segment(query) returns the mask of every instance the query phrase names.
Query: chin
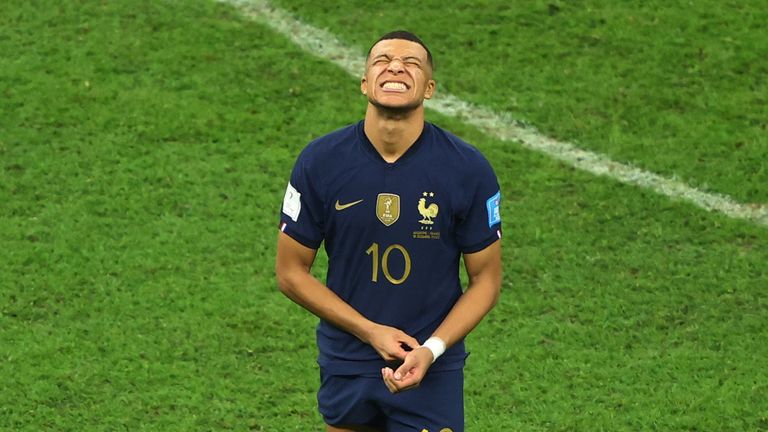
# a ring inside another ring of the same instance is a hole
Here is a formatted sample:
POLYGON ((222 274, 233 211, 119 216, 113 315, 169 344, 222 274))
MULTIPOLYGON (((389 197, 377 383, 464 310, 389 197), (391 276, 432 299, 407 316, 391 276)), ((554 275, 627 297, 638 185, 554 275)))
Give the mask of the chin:
POLYGON ((422 101, 415 101, 395 103, 389 103, 380 100, 376 100, 369 98, 369 103, 377 108, 381 110, 400 113, 404 113, 412 111, 422 107, 422 101))

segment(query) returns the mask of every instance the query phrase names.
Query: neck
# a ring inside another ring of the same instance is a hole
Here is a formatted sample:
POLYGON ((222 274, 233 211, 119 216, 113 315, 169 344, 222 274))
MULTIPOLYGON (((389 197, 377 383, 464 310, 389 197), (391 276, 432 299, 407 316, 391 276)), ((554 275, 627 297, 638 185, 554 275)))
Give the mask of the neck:
POLYGON ((364 132, 375 148, 384 160, 391 163, 400 158, 415 142, 421 134, 424 126, 424 110, 422 106, 406 110, 394 110, 375 106, 369 103, 365 117, 364 132))

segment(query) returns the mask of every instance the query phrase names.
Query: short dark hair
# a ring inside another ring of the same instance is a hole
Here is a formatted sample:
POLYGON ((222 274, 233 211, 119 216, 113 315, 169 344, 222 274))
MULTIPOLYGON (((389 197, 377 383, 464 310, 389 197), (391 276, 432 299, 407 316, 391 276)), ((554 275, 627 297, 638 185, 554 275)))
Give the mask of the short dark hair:
POLYGON ((427 59, 430 66, 434 71, 434 63, 432 55, 429 49, 423 41, 417 36, 411 32, 404 30, 397 30, 388 33, 384 35, 372 44, 368 51, 368 58, 372 50, 375 45, 384 40, 399 39, 411 41, 417 43, 422 46, 425 50, 427 54, 427 59))

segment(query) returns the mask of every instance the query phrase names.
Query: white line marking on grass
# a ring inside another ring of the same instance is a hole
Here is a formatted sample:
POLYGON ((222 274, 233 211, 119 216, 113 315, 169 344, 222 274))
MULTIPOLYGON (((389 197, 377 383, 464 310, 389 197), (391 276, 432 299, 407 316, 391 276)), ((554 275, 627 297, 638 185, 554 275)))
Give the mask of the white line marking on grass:
MULTIPOLYGON (((601 176, 610 177, 623 183, 643 187, 672 198, 685 200, 707 210, 719 212, 733 218, 751 221, 768 227, 768 206, 760 204, 742 204, 726 195, 701 191, 677 180, 667 178, 624 163, 614 161, 604 155, 580 149, 571 144, 544 136, 534 128, 520 123, 504 112, 500 114, 486 108, 473 105, 445 92, 438 92, 435 98, 427 102, 427 107, 445 115, 454 117, 468 124, 478 127, 486 133, 502 140, 520 143, 527 148, 543 153, 577 168, 601 176)), ((365 61, 364 54, 343 44, 332 34, 304 23, 264 0, 217 0, 223 3, 228 3, 238 8, 244 16, 264 23, 285 36, 312 55, 332 61, 355 77, 360 77, 364 71, 365 61)))

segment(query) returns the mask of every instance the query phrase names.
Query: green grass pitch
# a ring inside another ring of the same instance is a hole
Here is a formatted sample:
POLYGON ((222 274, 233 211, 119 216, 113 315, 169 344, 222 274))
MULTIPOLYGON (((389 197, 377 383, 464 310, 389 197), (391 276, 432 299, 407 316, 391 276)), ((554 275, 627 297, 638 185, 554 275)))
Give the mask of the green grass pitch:
MULTIPOLYGON (((202 430, 306 431, 323 429, 314 398, 318 380, 313 318, 276 291, 273 272, 279 206, 294 158, 310 139, 361 118, 365 105, 357 80, 325 60, 313 57, 267 27, 242 16, 234 7, 210 1, 8 1, 0 8, 0 431, 179 431, 202 430)), ((493 164, 502 183, 505 275, 501 302, 467 340, 466 419, 469 431, 768 431, 768 323, 768 229, 580 171, 517 146, 491 138, 458 120, 427 112, 428 118, 478 146, 493 164)), ((428 42, 436 58, 438 89, 533 124, 545 134, 745 203, 768 203, 767 11, 761 1, 725 2, 468 1, 440 2, 279 1, 272 2, 309 24, 329 31, 363 55, 373 39, 394 28, 409 28, 428 42)), ((320 255, 315 270, 321 278, 327 261, 320 255)))

